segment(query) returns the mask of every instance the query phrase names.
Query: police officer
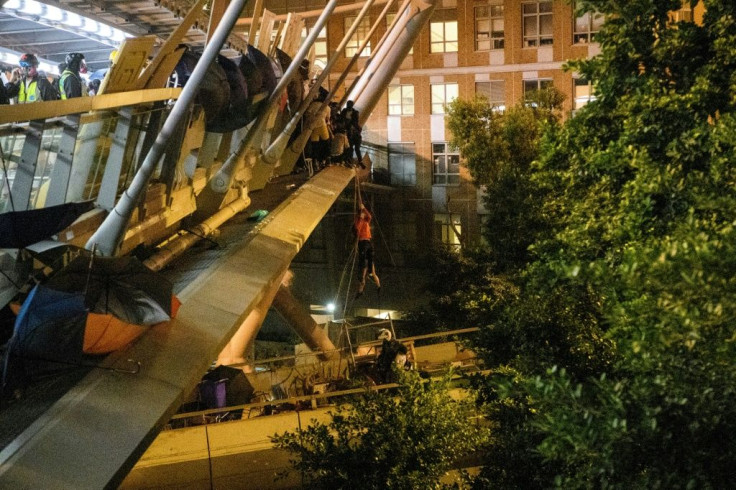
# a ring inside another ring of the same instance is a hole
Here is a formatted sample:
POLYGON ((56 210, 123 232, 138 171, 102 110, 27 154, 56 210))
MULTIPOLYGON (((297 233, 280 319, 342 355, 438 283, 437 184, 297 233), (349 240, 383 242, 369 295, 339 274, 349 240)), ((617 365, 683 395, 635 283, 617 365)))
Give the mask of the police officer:
POLYGON ((18 103, 24 103, 59 99, 58 92, 52 83, 44 76, 38 73, 38 69, 39 61, 35 55, 26 53, 22 55, 19 61, 20 69, 13 70, 10 80, 5 86, 8 97, 17 97, 18 103))
POLYGON ((68 53, 65 60, 67 66, 62 73, 59 82, 59 90, 62 100, 76 97, 87 96, 87 86, 81 78, 79 73, 87 73, 87 66, 84 60, 84 55, 81 53, 68 53))

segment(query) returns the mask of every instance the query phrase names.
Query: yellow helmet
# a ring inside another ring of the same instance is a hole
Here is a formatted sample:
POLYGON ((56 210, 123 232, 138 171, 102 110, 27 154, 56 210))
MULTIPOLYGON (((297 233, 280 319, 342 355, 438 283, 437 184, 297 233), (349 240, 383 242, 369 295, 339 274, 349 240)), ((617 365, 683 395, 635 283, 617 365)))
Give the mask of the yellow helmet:
POLYGON ((111 62, 115 62, 116 59, 118 54, 118 50, 117 49, 113 49, 115 50, 112 50, 109 56, 109 61, 111 62))

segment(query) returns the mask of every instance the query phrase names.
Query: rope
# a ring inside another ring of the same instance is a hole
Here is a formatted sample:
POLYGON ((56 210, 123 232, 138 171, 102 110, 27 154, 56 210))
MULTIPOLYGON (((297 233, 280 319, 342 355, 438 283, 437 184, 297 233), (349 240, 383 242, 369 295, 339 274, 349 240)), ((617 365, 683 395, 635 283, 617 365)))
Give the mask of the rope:
MULTIPOLYGON (((341 293, 346 271, 347 273, 348 264, 351 264, 348 284, 345 293, 345 298, 343 305, 342 317, 344 320, 346 311, 348 306, 350 294, 350 290, 352 283, 352 278, 355 266, 355 262, 357 257, 357 236, 354 243, 349 257, 344 266, 336 295, 333 301, 337 304, 341 293)), ((360 183, 356 172, 355 181, 355 186, 353 207, 354 215, 357 213, 358 205, 359 187, 360 183)))
MULTIPOLYGON (((346 289, 344 305, 343 306, 342 318, 344 319, 348 304, 350 300, 350 290, 352 282, 353 275, 355 267, 355 263, 357 256, 357 242, 351 253, 352 259, 352 263, 349 276, 348 284, 346 289)), ((347 268, 347 262, 346 264, 345 271, 347 268)))
POLYGON ((11 185, 9 180, 8 171, 7 165, 2 145, 0 145, 0 158, 2 162, 4 174, 4 179, 7 186, 8 192, 8 196, 10 201, 11 207, 11 211, 15 211, 13 198, 11 190, 11 185))

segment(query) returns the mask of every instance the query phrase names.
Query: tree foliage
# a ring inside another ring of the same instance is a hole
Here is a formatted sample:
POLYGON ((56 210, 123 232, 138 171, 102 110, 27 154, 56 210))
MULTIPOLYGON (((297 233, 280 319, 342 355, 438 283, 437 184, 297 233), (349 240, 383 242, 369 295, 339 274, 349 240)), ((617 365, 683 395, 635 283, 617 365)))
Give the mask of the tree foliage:
POLYGON ((351 405, 340 405, 332 415, 332 421, 327 424, 315 422, 299 432, 279 434, 273 438, 276 445, 294 455, 293 466, 304 474, 312 488, 393 489, 440 488, 440 478, 460 458, 466 456, 484 443, 486 432, 472 421, 474 411, 472 399, 457 401, 451 397, 449 389, 450 375, 437 381, 423 382, 417 373, 412 371, 403 374, 397 391, 369 392, 353 400, 351 405))
MULTIPOLYGON (((518 487, 518 475, 500 455, 504 447, 516 460, 529 462, 526 486, 574 488, 726 488, 734 482, 736 462, 736 254, 736 3, 724 0, 705 1, 706 12, 702 24, 673 21, 669 13, 681 7, 680 1, 630 0, 593 0, 576 2, 581 9, 594 9, 608 16, 598 38, 602 54, 592 59, 571 63, 571 67, 594 82, 597 98, 561 126, 546 122, 524 181, 540 200, 538 208, 523 208, 509 192, 519 214, 500 206, 504 218, 525 225, 535 223, 523 260, 514 260, 517 293, 488 312, 471 314, 489 319, 476 346, 491 366, 514 370, 515 376, 489 379, 484 386, 491 420, 498 426, 484 475, 496 486, 518 487)), ((473 147, 468 164, 478 183, 503 181, 498 167, 508 164, 507 145, 486 136, 461 138, 495 147, 473 147), (494 164, 483 166, 483 154, 493 157, 494 164)), ((488 133, 489 118, 484 115, 469 130, 488 133)), ((489 240, 490 255, 496 263, 504 259, 492 248, 505 246, 500 240, 489 240)), ((491 202, 504 200, 505 188, 490 186, 491 202)))

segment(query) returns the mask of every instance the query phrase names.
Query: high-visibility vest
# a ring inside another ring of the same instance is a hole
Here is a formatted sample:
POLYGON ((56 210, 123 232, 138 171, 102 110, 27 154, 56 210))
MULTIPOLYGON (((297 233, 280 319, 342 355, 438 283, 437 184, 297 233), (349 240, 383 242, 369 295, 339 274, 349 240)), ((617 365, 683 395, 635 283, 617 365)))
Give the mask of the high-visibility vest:
POLYGON ((33 102, 41 100, 40 94, 38 90, 37 80, 33 80, 28 86, 27 90, 25 80, 21 80, 19 93, 18 96, 18 102, 20 103, 33 102))
POLYGON ((73 76, 79 79, 81 88, 81 96, 87 96, 87 90, 84 82, 72 72, 68 70, 64 70, 59 80, 58 86, 61 100, 66 100, 67 96, 64 89, 64 82, 68 77, 73 76))

